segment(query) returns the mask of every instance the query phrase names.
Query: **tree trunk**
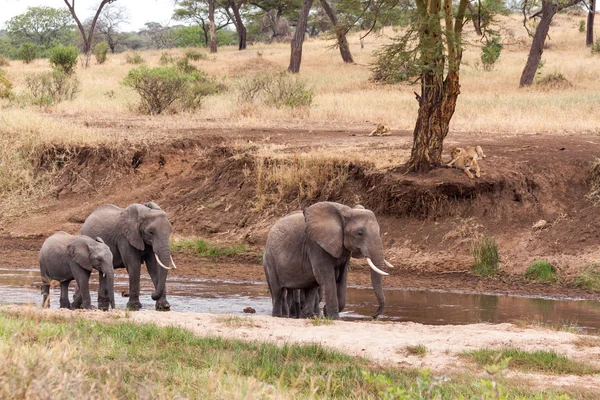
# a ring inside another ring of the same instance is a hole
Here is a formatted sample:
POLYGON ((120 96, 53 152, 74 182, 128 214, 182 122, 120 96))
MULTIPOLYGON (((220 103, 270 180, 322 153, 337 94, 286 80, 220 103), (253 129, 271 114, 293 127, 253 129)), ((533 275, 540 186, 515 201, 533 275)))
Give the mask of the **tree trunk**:
POLYGON ((291 43, 291 50, 290 63, 288 69, 289 72, 298 73, 300 69, 303 43, 307 26, 308 17, 312 4, 313 0, 304 0, 304 1, 298 20, 295 33, 291 43))
POLYGON ((210 52, 212 53, 216 53, 217 51, 216 34, 214 14, 215 12, 215 0, 208 0, 209 9, 209 13, 210 47, 210 52))
POLYGON ((530 86, 533 82, 542 56, 544 44, 553 18, 557 11, 557 7, 550 1, 543 1, 542 6, 542 12, 540 21, 535 32, 533 40, 525 67, 522 73, 520 81, 520 87, 530 86))
POLYGON ((470 13, 471 13, 473 25, 476 32, 478 36, 482 36, 480 16, 478 10, 477 12, 471 3, 470 2, 467 6, 470 13))
POLYGON ((590 9, 588 13, 587 22, 586 45, 587 46, 592 46, 593 42, 594 42, 593 33, 594 18, 595 14, 596 4, 596 0, 590 0, 590 6, 589 4, 590 9))
POLYGON ((246 39, 246 34, 247 36, 246 28, 243 21, 241 17, 240 11, 241 3, 239 4, 232 0, 231 5, 233 11, 235 22, 235 26, 236 26, 239 39, 239 50, 243 50, 247 48, 246 39))
POLYGON ((334 11, 326 0, 321 0, 322 7, 328 16, 330 20, 334 27, 335 33, 336 33, 338 46, 343 60, 346 63, 354 63, 353 59, 346 36, 346 28, 343 26, 339 26, 337 17, 334 11))

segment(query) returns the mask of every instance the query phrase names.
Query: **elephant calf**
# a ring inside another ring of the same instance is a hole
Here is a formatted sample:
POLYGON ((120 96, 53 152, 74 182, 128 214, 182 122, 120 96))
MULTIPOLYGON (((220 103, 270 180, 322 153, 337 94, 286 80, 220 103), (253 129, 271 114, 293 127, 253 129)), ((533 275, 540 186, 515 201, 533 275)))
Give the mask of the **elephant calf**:
POLYGON ((76 279, 80 295, 75 300, 73 305, 76 309, 80 307, 88 309, 92 308, 89 287, 89 280, 91 273, 94 269, 99 271, 101 283, 108 289, 108 295, 111 306, 115 309, 114 296, 114 281, 113 256, 108 246, 99 238, 93 239, 87 236, 79 235, 75 236, 59 231, 44 241, 39 257, 40 271, 44 283, 42 286, 43 306, 49 306, 48 296, 51 280, 59 281, 61 287, 60 308, 71 308, 68 296, 68 288, 71 281, 76 279))

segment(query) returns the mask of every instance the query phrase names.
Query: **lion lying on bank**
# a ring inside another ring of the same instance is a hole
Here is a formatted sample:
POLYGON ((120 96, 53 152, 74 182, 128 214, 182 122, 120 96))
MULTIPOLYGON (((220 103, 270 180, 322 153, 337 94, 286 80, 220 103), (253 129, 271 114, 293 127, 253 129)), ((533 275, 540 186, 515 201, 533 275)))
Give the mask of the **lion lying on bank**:
POLYGON ((450 149, 451 161, 445 165, 448 167, 454 167, 463 170, 469 179, 473 179, 473 175, 470 171, 472 168, 475 172, 475 177, 480 178, 480 168, 478 162, 478 160, 486 158, 480 145, 473 147, 469 146, 465 148, 454 147, 450 149))

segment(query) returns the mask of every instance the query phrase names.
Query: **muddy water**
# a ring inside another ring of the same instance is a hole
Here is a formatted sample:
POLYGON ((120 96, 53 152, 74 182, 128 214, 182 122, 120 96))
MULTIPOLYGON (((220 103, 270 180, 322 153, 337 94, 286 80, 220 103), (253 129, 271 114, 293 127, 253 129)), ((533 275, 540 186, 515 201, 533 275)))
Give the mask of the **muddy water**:
MULTIPOLYGON (((600 301, 560 300, 522 297, 409 290, 386 290, 386 307, 384 319, 437 325, 448 324, 463 324, 483 322, 498 323, 524 319, 556 324, 575 325, 585 331, 600 332, 600 301)), ((173 277, 168 280, 168 297, 172 310, 192 312, 229 313, 241 313, 245 307, 253 307, 257 313, 270 314, 271 302, 265 282, 241 282, 173 277)), ((22 303, 41 304, 39 269, 12 269, 0 268, 0 303, 22 303)), ((349 288, 346 310, 342 314, 343 319, 368 319, 376 307, 376 300, 371 288, 349 288)), ((129 288, 126 274, 117 274, 115 281, 116 306, 124 309, 128 299, 120 295, 129 288)), ((142 303, 145 310, 154 310, 154 303, 150 297, 153 287, 149 276, 142 274, 142 303)), ((55 288, 51 300, 51 307, 57 308, 60 288, 55 288)), ((93 274, 91 282, 93 304, 96 298, 97 275, 93 274)), ((71 283, 71 298, 75 284, 71 283)))

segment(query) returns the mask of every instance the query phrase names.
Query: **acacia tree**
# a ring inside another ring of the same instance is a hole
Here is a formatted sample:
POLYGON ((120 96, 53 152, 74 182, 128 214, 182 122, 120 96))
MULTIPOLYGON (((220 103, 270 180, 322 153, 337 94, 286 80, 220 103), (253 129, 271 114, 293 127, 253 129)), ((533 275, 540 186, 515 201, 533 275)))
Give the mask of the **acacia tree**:
POLYGON ((174 19, 191 21, 195 23, 202 29, 204 36, 204 41, 205 45, 210 47, 210 53, 217 53, 216 31, 224 28, 230 24, 231 20, 228 15, 221 10, 219 17, 219 24, 217 25, 215 21, 215 14, 217 10, 215 7, 215 0, 179 0, 175 3, 179 7, 174 10, 174 19))
POLYGON ((347 31, 348 31, 347 27, 339 23, 336 13, 333 9, 329 4, 327 0, 321 0, 320 2, 323 8, 330 20, 333 26, 337 39, 337 45, 340 51, 342 59, 346 63, 354 63, 353 59, 346 36, 347 31))
POLYGON ((542 0, 542 8, 533 12, 533 4, 528 0, 523 0, 522 6, 522 10, 524 18, 523 23, 528 32, 533 39, 528 58, 520 79, 520 87, 530 86, 533 82, 543 53, 545 41, 548 34, 553 17, 561 10, 582 2, 582 0, 542 0), (540 18, 534 34, 532 35, 527 26, 527 22, 535 18, 540 18))
MULTIPOLYGON (((129 18, 128 10, 124 7, 116 4, 108 4, 102 11, 98 20, 96 28, 101 35, 103 36, 109 47, 112 53, 115 53, 116 48, 120 42, 121 38, 121 35, 119 31, 122 24, 128 22, 129 18)), ((91 26, 91 20, 87 26, 91 26)))
POLYGON ((95 27, 103 8, 108 4, 115 2, 117 0, 101 0, 96 12, 87 31, 76 14, 75 7, 75 0, 63 0, 77 25, 82 37, 83 42, 84 66, 89 66, 89 61, 91 57, 92 44, 95 27))
POLYGON ((7 32, 12 42, 17 46, 29 41, 45 49, 52 47, 56 43, 66 44, 72 42, 73 38, 73 27, 69 13, 65 10, 48 7, 29 7, 25 13, 16 16, 7 21, 6 26, 7 32))
POLYGON ((589 0, 589 7, 587 21, 586 44, 586 46, 592 46, 594 40, 593 37, 593 33, 594 19, 596 7, 596 0, 589 0))
POLYGON ((245 2, 245 0, 226 0, 217 3, 223 8, 234 25, 239 39, 239 50, 244 50, 247 46, 247 31, 243 20, 241 14, 241 9, 245 2))
POLYGON ((300 69, 302 54, 302 49, 307 27, 309 13, 312 6, 313 0, 304 0, 298 20, 295 33, 291 42, 291 48, 290 63, 288 69, 289 72, 294 73, 298 73, 300 69))

